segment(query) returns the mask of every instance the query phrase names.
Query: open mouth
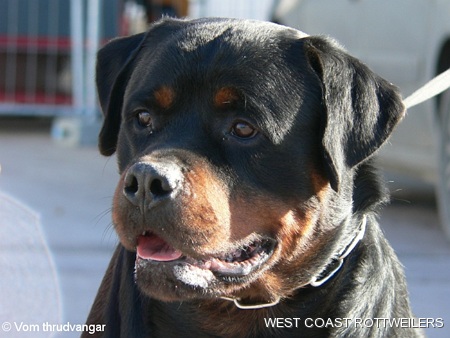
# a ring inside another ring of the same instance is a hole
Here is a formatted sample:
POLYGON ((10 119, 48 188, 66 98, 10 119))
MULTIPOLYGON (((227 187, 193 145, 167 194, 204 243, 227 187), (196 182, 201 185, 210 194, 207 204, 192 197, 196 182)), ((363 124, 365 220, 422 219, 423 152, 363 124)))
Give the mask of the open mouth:
POLYGON ((184 263, 203 270, 210 270, 215 276, 235 277, 246 276, 261 267, 273 254, 276 242, 272 239, 265 238, 252 241, 231 252, 225 253, 215 257, 210 257, 199 260, 185 255, 180 251, 174 248, 163 239, 153 233, 147 231, 138 237, 137 244, 137 259, 155 263, 184 263))

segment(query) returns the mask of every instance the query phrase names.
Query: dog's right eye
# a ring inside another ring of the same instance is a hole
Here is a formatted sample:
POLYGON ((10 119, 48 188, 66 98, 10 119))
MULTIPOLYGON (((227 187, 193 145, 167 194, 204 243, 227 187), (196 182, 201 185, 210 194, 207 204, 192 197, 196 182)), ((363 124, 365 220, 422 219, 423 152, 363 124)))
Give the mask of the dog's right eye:
POLYGON ((142 127, 147 128, 151 128, 153 124, 153 122, 152 115, 147 111, 140 111, 137 115, 138 124, 142 127))
POLYGON ((243 121, 238 121, 233 125, 231 130, 231 134, 241 139, 249 139, 253 137, 257 134, 257 130, 251 125, 250 124, 243 121))

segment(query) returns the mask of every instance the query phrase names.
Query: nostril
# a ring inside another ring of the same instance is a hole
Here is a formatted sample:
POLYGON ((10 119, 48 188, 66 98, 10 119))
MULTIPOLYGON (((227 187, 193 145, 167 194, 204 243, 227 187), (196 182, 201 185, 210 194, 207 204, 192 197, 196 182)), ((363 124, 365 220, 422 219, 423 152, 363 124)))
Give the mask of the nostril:
POLYGON ((158 197, 162 197, 167 195, 171 193, 172 189, 170 185, 168 182, 164 182, 160 179, 155 179, 151 182, 150 187, 150 191, 153 196, 158 197))
POLYGON ((124 188, 124 192, 128 195, 134 195, 138 192, 139 186, 138 180, 137 180, 136 176, 132 175, 128 175, 130 176, 127 176, 124 188))

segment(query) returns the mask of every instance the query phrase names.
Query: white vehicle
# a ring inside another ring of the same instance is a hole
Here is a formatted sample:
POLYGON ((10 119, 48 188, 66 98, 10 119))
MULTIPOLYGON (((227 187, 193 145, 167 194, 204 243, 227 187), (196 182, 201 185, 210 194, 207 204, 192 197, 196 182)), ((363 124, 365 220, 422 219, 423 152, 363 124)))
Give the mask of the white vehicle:
MULTIPOLYGON (((328 35, 336 39, 352 54, 360 59, 376 72, 401 88, 404 98, 438 74, 450 68, 450 1, 444 0, 281 0, 276 7, 274 21, 296 28, 310 34, 321 34, 328 35)), ((408 110, 407 115, 394 134, 389 145, 380 152, 379 161, 386 168, 429 181, 435 184, 443 227, 450 239, 450 89, 439 96, 408 110)))

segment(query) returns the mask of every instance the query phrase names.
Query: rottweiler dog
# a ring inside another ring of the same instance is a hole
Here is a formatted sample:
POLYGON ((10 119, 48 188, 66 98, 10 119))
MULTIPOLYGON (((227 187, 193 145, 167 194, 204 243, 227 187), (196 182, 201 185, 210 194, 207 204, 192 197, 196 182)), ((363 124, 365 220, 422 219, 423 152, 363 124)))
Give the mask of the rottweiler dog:
POLYGON ((105 324, 105 330, 97 336, 110 337, 416 337, 421 335, 414 325, 402 268, 377 223, 376 210, 387 198, 387 193, 374 168, 371 157, 387 139, 404 115, 405 109, 397 88, 375 74, 331 39, 320 36, 309 36, 299 31, 272 23, 232 19, 181 20, 166 18, 154 24, 144 33, 111 41, 99 51, 96 78, 100 103, 105 117, 99 140, 100 153, 108 156, 116 153, 121 176, 113 199, 112 218, 120 242, 112 258, 88 318, 87 324, 105 324))

